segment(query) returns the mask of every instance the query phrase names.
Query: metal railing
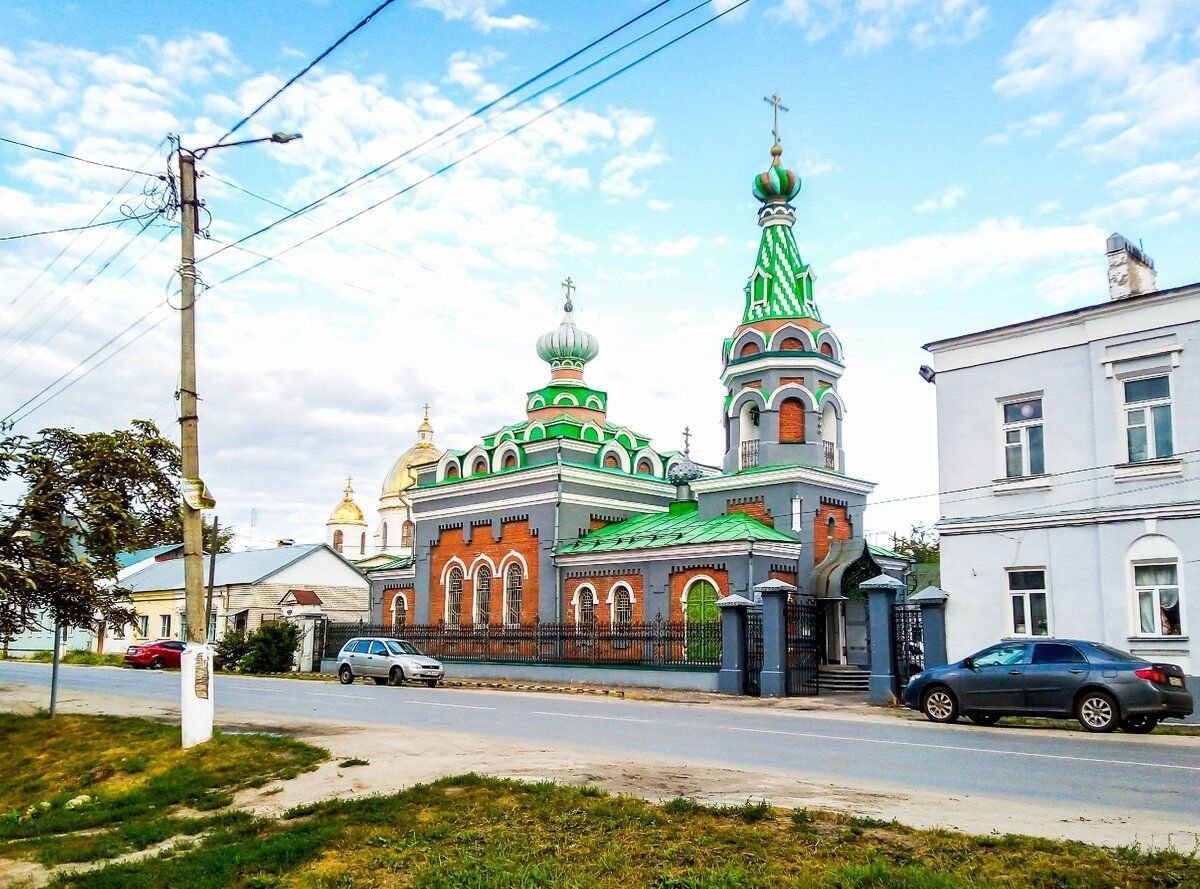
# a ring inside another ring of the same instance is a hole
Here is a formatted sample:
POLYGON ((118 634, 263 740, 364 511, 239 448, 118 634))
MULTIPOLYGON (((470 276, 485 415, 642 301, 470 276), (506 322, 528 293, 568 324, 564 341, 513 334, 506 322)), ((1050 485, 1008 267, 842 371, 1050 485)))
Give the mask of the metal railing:
POLYGON ((836 470, 836 460, 837 450, 834 442, 826 441, 823 443, 825 468, 832 470, 836 470))
POLYGON ((751 440, 740 443, 739 464, 740 469, 756 468, 760 465, 759 446, 759 440, 751 440))
POLYGON ((434 658, 447 661, 462 660, 538 664, 584 664, 656 667, 719 667, 721 662, 720 621, 667 621, 660 618, 651 621, 611 624, 603 621, 589 624, 541 622, 516 626, 425 624, 394 628, 389 625, 337 622, 327 623, 324 638, 324 657, 334 658, 352 637, 376 636, 406 639, 434 658))

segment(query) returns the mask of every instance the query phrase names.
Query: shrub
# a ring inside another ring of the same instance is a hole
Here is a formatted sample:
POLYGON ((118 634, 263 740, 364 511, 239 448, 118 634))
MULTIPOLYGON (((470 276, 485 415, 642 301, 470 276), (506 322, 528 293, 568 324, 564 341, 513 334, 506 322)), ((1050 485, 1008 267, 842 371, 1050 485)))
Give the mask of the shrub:
POLYGON ((228 632, 214 645, 214 659, 217 669, 237 670, 242 659, 248 651, 248 643, 246 634, 242 631, 228 632))
POLYGON ((238 670, 247 673, 276 673, 287 672, 292 669, 294 656, 300 641, 300 630, 297 625, 287 621, 278 621, 260 626, 246 637, 246 653, 238 660, 238 670))

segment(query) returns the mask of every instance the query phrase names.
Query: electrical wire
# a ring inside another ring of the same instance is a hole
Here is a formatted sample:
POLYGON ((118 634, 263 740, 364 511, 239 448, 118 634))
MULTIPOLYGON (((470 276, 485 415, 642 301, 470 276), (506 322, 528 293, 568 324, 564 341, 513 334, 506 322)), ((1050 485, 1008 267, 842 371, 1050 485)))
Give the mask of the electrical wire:
POLYGON ((354 34, 365 26, 377 15, 392 4, 395 0, 384 0, 365 17, 328 47, 255 108, 239 121, 217 141, 216 145, 220 145, 266 107, 329 55, 354 34))
POLYGON ((162 174, 150 172, 88 159, 47 148, 3 137, 0 137, 0 142, 3 142, 67 159, 99 167, 160 179, 164 178, 162 174))
MULTIPOLYGON (((520 132, 540 120, 571 103, 576 101, 647 60, 698 31, 747 4, 751 0, 742 0, 628 63, 615 71, 503 133, 496 138, 486 142, 390 195, 272 255, 272 259, 292 251, 359 218, 385 204, 408 193, 423 184, 446 173, 473 157, 520 132)), ((213 288, 228 283, 266 264, 271 259, 264 259, 213 284, 213 288)))
MULTIPOLYGON (((278 219, 240 238, 226 247, 228 248, 255 238, 290 220, 307 213, 331 199, 374 176, 471 120, 487 113, 528 86, 571 61, 665 5, 672 0, 660 0, 656 4, 590 42, 586 45, 513 87, 503 94, 459 118, 454 122, 337 188, 278 219)), ((219 250, 205 258, 209 258, 223 251, 219 250)))
POLYGON ((41 236, 81 231, 113 225, 118 225, 131 219, 135 219, 139 221, 145 217, 136 216, 132 217, 121 217, 97 223, 91 223, 80 226, 68 227, 52 230, 35 231, 16 235, 0 236, 0 241, 9 241, 41 236))

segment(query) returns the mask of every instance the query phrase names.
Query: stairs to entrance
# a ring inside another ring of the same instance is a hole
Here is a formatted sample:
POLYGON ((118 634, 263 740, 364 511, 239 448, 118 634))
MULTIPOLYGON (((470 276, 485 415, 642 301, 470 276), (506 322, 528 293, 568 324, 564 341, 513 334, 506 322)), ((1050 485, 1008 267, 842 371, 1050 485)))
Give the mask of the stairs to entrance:
POLYGON ((857 665, 825 665, 818 668, 818 686, 820 695, 857 695, 866 696, 869 692, 869 673, 857 665))

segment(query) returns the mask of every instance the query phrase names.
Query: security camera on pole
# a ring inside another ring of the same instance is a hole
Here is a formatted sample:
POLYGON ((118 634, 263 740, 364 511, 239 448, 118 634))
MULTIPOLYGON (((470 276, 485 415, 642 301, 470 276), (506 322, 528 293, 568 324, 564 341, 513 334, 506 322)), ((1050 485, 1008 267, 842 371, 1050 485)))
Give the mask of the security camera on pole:
POLYGON ((199 214, 196 184, 196 161, 209 150, 266 141, 284 143, 300 138, 299 134, 276 133, 269 137, 215 145, 191 151, 179 147, 181 239, 181 262, 179 270, 181 281, 181 351, 180 414, 182 470, 182 516, 187 638, 181 661, 181 713, 182 745, 186 749, 208 741, 212 738, 214 713, 211 640, 207 639, 207 621, 203 571, 203 530, 201 510, 215 508, 215 501, 200 477, 199 460, 195 337, 195 290, 196 278, 194 244, 199 214))

